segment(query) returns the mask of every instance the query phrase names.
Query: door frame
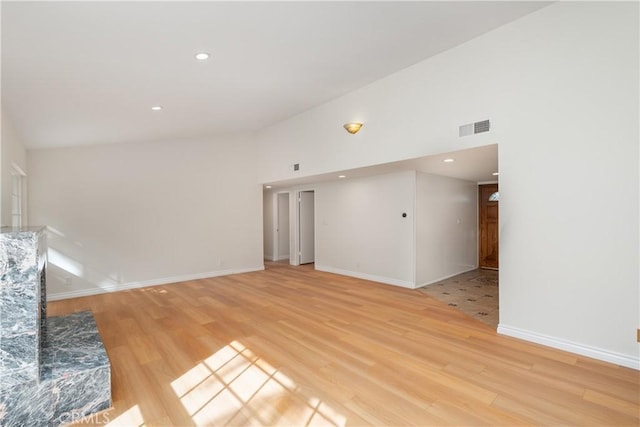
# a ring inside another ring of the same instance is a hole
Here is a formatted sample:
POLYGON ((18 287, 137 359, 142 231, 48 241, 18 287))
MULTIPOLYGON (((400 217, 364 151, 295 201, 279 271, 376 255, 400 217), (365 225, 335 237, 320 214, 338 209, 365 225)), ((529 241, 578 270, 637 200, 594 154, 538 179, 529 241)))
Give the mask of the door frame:
MULTIPOLYGON (((486 181, 484 182, 478 182, 477 187, 478 202, 477 205, 477 223, 478 227, 477 246, 477 262, 478 268, 483 268, 488 269, 495 270, 499 271, 499 267, 498 268, 486 267, 481 267, 481 247, 482 243, 481 234, 481 224, 482 206, 482 202, 481 198, 482 194, 481 187, 485 185, 497 185, 497 190, 499 193, 499 181, 486 181)), ((499 266, 500 253, 500 223, 498 220, 498 264, 499 266)), ((498 218, 500 218, 500 204, 498 201, 497 205, 498 213, 498 218)))
POLYGON ((273 194, 273 222, 272 226, 273 234, 273 257, 272 261, 278 261, 282 260, 280 254, 281 250, 280 245, 279 227, 280 221, 280 208, 279 199, 280 195, 287 195, 288 199, 288 203, 289 219, 288 223, 289 231, 289 260, 291 263, 291 191, 280 191, 273 194))
POLYGON ((314 191, 314 253, 317 254, 317 228, 317 211, 316 194, 317 192, 315 187, 296 188, 293 192, 295 203, 290 203, 290 218, 294 218, 294 221, 290 221, 290 264, 294 266, 300 266, 300 256, 299 227, 300 221, 298 205, 300 197, 300 193, 307 191, 314 191))
POLYGON ((13 162, 11 162, 11 199, 10 197, 11 226, 15 226, 22 227, 27 226, 27 199, 27 174, 20 166, 13 162), (17 185, 17 193, 14 193, 15 189, 17 185), (17 200, 18 205, 14 206, 17 200), (16 216, 18 216, 17 221, 16 216))
MULTIPOLYGON (((314 197, 318 190, 314 187, 301 187, 299 188, 293 188, 274 192, 271 196, 272 198, 272 217, 271 228, 273 236, 273 241, 272 248, 273 252, 272 261, 276 261, 278 257, 278 194, 289 194, 289 264, 293 266, 300 266, 299 259, 299 222, 298 201, 301 192, 308 191, 314 191, 314 197)), ((317 222, 316 217, 318 204, 314 203, 314 251, 317 255, 317 228, 317 222)))

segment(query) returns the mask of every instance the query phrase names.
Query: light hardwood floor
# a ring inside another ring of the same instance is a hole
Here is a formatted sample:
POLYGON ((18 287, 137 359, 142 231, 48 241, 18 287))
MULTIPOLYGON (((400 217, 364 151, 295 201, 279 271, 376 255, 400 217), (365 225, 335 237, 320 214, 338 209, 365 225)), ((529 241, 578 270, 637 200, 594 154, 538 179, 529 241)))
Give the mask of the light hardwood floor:
POLYGON ((309 267, 291 267, 270 263, 267 271, 188 282, 54 302, 48 308, 50 316, 92 309, 111 361, 114 408, 81 424, 140 425, 422 425, 639 425, 639 375, 636 371, 497 335, 492 328, 420 292, 316 271, 309 267))

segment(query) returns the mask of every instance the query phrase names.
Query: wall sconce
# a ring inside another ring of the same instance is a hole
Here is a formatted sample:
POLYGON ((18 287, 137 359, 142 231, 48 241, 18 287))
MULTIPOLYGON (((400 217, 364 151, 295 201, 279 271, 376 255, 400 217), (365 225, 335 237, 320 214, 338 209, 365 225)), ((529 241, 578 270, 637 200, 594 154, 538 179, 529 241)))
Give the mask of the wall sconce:
POLYGON ((349 133, 354 134, 358 132, 361 128, 363 125, 362 123, 352 122, 354 123, 350 123, 344 124, 344 127, 349 133))

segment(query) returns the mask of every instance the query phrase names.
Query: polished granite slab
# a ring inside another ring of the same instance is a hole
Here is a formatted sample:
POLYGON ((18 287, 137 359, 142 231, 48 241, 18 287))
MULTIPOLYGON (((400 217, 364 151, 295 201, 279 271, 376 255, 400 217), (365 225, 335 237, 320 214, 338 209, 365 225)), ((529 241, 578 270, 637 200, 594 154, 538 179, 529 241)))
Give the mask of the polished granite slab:
POLYGON ((81 312, 64 316, 47 318, 47 328, 42 353, 42 363, 40 381, 29 381, 10 387, 4 387, 0 394, 0 408, 4 405, 4 412, 0 410, 0 424, 4 426, 57 426, 90 414, 109 408, 111 404, 110 363, 91 312, 81 312))
POLYGON ((0 426, 13 426, 54 427, 110 407, 111 403, 110 364, 91 311, 64 316, 48 318, 46 314, 46 268, 47 264, 46 231, 44 227, 17 228, 1 227, 0 232, 0 426))
POLYGON ((27 228, 1 227, 0 232, 0 377, 0 391, 6 387, 11 387, 26 381, 39 380, 41 367, 40 352, 44 338, 44 324, 42 320, 46 318, 45 281, 46 253, 46 238, 45 229, 41 227, 27 228))

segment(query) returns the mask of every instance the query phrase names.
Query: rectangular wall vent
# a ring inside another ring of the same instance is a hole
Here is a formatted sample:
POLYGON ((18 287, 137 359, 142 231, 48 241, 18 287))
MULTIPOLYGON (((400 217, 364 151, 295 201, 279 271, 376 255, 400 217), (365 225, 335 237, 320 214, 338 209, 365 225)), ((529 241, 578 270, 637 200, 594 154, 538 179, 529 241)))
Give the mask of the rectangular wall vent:
POLYGON ((463 125, 459 126, 459 136, 462 137, 490 131, 490 120, 485 120, 477 122, 463 125))
POLYGON ((474 134, 480 133, 483 132, 488 132, 490 129, 490 121, 488 120, 483 120, 485 121, 475 122, 474 125, 474 134))
POLYGON ((461 125, 459 128, 459 136, 462 137, 472 135, 474 132, 474 125, 472 122, 471 124, 461 125))
POLYGON ((295 171, 299 171, 299 164, 294 164, 293 166, 293 170, 295 171))

